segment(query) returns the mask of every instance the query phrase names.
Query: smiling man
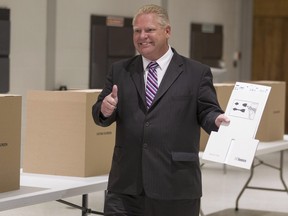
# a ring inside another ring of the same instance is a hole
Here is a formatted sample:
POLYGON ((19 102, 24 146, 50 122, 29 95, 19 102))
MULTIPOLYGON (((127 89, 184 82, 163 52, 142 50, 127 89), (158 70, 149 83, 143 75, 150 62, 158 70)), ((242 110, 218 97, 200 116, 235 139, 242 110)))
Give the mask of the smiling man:
POLYGON ((140 13, 134 17, 133 22, 133 27, 134 33, 133 38, 135 47, 140 54, 151 61, 157 60, 161 57, 167 52, 169 48, 168 41, 171 32, 171 28, 168 20, 163 20, 160 16, 158 17, 156 13, 151 13, 150 14, 148 10, 146 13, 140 13))
POLYGON ((138 10, 133 20, 133 37, 134 45, 140 55, 114 63, 108 75, 105 86, 92 110, 94 121, 101 126, 108 126, 116 121, 116 139, 108 185, 108 189, 104 209, 104 215, 112 216, 199 216, 200 200, 202 195, 201 174, 198 155, 199 149, 200 127, 203 127, 209 134, 212 130, 216 131, 222 122, 229 122, 218 103, 213 83, 210 67, 180 55, 169 45, 168 41, 171 35, 171 28, 167 12, 162 7, 155 5, 145 5, 138 10))

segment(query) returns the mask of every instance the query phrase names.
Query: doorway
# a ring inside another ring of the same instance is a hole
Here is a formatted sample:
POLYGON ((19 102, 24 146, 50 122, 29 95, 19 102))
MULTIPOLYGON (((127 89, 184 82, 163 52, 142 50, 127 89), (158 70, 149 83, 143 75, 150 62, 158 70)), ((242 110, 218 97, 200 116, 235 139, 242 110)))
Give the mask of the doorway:
POLYGON ((7 93, 9 92, 10 80, 10 74, 9 76, 10 70, 10 57, 9 59, 10 51, 10 9, 4 8, 0 8, 0 93, 7 93))
POLYGON ((91 15, 91 23, 90 27, 91 31, 90 46, 90 65, 89 88, 92 89, 103 89, 106 77, 111 65, 116 61, 126 58, 129 58, 134 56, 136 52, 133 43, 133 35, 132 18, 117 17, 101 16, 91 15))

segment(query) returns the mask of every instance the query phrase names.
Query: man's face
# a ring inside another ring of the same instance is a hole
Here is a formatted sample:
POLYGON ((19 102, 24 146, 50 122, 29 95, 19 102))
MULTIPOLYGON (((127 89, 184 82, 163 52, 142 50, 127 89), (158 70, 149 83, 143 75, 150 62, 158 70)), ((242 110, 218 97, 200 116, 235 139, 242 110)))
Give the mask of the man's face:
POLYGON ((168 26, 164 28, 159 24, 157 16, 154 14, 142 14, 137 16, 135 20, 133 28, 134 32, 133 35, 133 39, 134 45, 137 51, 146 58, 150 60, 156 60, 166 53, 168 49, 168 40, 170 36, 171 28, 168 26))

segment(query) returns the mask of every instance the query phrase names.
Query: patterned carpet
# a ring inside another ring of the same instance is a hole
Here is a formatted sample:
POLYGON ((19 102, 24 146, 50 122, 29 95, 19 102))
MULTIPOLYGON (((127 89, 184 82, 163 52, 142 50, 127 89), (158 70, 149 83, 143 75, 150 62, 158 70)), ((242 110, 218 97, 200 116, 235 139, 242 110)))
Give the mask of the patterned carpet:
POLYGON ((270 212, 254 210, 241 209, 237 211, 234 210, 236 209, 228 209, 224 210, 207 215, 205 216, 288 216, 288 213, 270 212))

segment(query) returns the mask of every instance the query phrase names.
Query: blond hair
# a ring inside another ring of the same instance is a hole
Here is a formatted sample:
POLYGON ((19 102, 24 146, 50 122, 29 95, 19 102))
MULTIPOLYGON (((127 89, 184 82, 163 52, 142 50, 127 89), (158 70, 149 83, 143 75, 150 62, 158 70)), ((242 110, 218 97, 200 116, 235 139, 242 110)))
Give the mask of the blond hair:
POLYGON ((159 23, 162 27, 166 27, 166 26, 170 25, 169 17, 167 11, 163 8, 157 5, 151 4, 147 5, 145 5, 139 8, 135 15, 134 16, 132 23, 133 26, 134 24, 136 19, 139 15, 144 14, 153 14, 157 15, 159 19, 159 23))

